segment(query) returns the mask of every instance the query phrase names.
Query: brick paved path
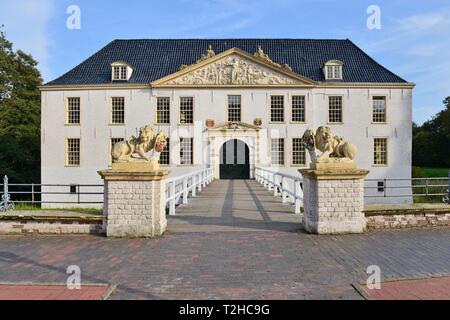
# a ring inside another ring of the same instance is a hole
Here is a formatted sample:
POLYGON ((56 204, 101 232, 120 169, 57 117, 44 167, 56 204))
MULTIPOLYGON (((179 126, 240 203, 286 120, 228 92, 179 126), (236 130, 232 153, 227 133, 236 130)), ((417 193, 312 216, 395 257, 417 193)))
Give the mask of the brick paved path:
POLYGON ((365 270, 370 265, 376 264, 381 268, 383 280, 438 276, 450 276, 450 229, 419 229, 379 231, 361 235, 329 236, 306 235, 298 226, 299 217, 288 212, 290 210, 252 181, 235 181, 230 182, 214 182, 192 203, 178 210, 179 215, 169 220, 170 228, 161 239, 110 239, 92 236, 70 237, 66 236, 40 237, 0 237, 0 282, 65 283, 67 278, 66 269, 69 265, 80 265, 82 282, 89 283, 107 283, 119 285, 111 299, 135 298, 150 299, 211 299, 215 298, 232 299, 363 299, 350 284, 366 280, 365 270), (203 202, 208 206, 206 210, 197 211, 198 202, 203 202), (188 233, 188 226, 199 228, 188 233))
POLYGON ((101 286, 88 285, 84 286, 79 289, 74 289, 72 290, 68 289, 66 285, 14 285, 0 284, 0 300, 98 300, 102 299, 103 295, 107 293, 108 287, 103 285, 101 286))

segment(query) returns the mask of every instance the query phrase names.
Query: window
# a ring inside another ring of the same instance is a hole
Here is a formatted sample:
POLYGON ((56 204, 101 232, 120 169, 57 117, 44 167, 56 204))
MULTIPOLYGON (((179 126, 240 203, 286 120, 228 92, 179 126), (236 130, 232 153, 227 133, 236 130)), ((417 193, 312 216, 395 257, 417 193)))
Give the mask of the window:
POLYGON ((295 165, 304 165, 306 164, 306 160, 305 147, 303 144, 302 138, 293 138, 292 141, 292 164, 295 165))
POLYGON ((374 165, 387 165, 388 161, 387 156, 387 138, 374 138, 374 165))
POLYGON ((80 98, 78 97, 71 97, 67 99, 67 124, 80 124, 80 98))
POLYGON ((373 97, 373 122, 376 123, 385 123, 386 121, 386 98, 384 97, 373 97))
POLYGON ((70 188, 70 193, 72 194, 76 194, 77 192, 77 185, 71 184, 69 188, 70 188))
POLYGON ((329 99, 329 122, 332 123, 342 123, 342 97, 340 96, 330 96, 329 99))
POLYGON ((305 96, 292 96, 292 122, 305 122, 305 96))
POLYGON ((180 138, 180 164, 185 165, 192 165, 193 163, 193 138, 180 138))
POLYGON ((271 139, 271 164, 274 165, 284 165, 284 139, 282 138, 273 138, 275 139, 271 139))
POLYGON ((170 122, 170 98, 166 97, 158 97, 157 100, 157 116, 156 123, 159 124, 169 124, 170 122))
POLYGON ((168 137, 166 140, 166 146, 164 150, 160 153, 160 156, 159 163, 165 165, 169 165, 170 163, 170 140, 168 137))
POLYGON ((66 140, 66 165, 71 166, 79 166, 80 164, 80 139, 78 138, 71 138, 66 140))
POLYGON ((325 79, 328 80, 342 80, 343 78, 343 64, 341 61, 337 60, 332 60, 325 63, 324 70, 325 79))
POLYGON ((125 99, 122 97, 113 97, 111 101, 111 123, 114 124, 124 124, 125 122, 125 99))
POLYGON ((192 124, 193 122, 193 97, 181 97, 180 100, 180 123, 183 124, 192 124))
POLYGON ((239 95, 229 95, 228 98, 228 121, 233 122, 241 121, 241 96, 239 95))
POLYGON ((123 65, 125 66, 113 66, 113 80, 128 80, 127 73, 127 66, 123 65))
POLYGON ((111 152, 115 144, 117 143, 126 140, 123 138, 111 138, 110 141, 111 142, 110 145, 110 163, 112 163, 112 157, 111 152))
POLYGON ((271 96, 271 122, 284 122, 284 96, 271 96))

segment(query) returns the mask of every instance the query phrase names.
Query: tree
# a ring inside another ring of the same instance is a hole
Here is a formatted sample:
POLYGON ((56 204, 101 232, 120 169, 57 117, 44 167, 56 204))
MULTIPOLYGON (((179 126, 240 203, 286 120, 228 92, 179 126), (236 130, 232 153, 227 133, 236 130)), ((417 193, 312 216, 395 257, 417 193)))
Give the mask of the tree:
POLYGON ((40 94, 39 87, 42 83, 41 75, 37 68, 37 62, 29 55, 20 50, 14 51, 12 43, 6 39, 5 35, 0 28, 0 175, 8 174, 10 181, 25 183, 40 182, 40 94))
POLYGON ((413 126, 413 165, 418 166, 445 167, 450 167, 450 96, 443 100, 444 109, 437 114, 430 120, 426 122, 421 126, 413 126))

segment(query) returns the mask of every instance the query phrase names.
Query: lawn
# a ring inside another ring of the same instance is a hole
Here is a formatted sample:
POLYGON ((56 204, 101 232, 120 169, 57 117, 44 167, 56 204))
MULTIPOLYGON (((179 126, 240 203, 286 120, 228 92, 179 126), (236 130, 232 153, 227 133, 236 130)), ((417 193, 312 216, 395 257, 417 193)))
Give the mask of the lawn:
MULTIPOLYGON (((445 187, 433 187, 432 185, 448 185, 448 176, 449 168, 441 168, 419 167, 414 167, 412 172, 413 178, 443 178, 438 180, 429 180, 428 183, 430 186, 428 190, 429 193, 444 193, 447 188, 445 187)), ((414 203, 442 203, 442 196, 414 196, 414 203)), ((413 190, 415 194, 422 194, 426 193, 426 188, 420 188, 420 187, 413 190)), ((415 185, 423 185, 427 182, 424 180, 417 180, 412 183, 415 185)))
POLYGON ((450 169, 448 168, 431 168, 423 167, 421 168, 425 175, 425 177, 448 177, 449 171, 450 169))

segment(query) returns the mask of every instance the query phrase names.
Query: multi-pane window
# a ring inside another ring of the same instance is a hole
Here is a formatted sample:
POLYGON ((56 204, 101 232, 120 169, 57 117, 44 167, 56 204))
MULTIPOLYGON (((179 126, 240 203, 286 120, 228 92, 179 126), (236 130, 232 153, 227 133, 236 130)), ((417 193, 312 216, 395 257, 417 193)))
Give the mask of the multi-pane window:
POLYGON ((113 97, 111 100, 111 123, 114 124, 124 124, 125 122, 125 101, 124 97, 113 97))
POLYGON ((183 124, 192 124, 193 122, 193 97, 181 97, 180 100, 180 123, 183 124))
POLYGON ((306 158, 305 147, 303 144, 302 138, 293 138, 292 141, 292 164, 295 165, 305 165, 306 163, 306 158))
POLYGON ((185 165, 192 165, 193 163, 193 138, 180 138, 180 164, 185 165))
POLYGON ((168 97, 158 97, 157 100, 157 116, 156 114, 157 119, 156 120, 157 124, 169 124, 170 122, 170 98, 168 97))
POLYGON ((376 123, 385 123, 386 121, 386 97, 373 97, 373 122, 376 123))
POLYGON ((127 66, 114 66, 113 69, 113 80, 127 80, 127 66))
POLYGON ((228 121, 233 122, 241 121, 241 96, 239 95, 229 95, 228 98, 228 121))
POLYGON ((80 164, 80 139, 78 138, 68 138, 66 142, 66 165, 71 166, 79 166, 80 164))
POLYGON ((80 98, 78 97, 71 97, 67 99, 67 124, 80 124, 80 98))
POLYGON ((305 122, 305 96, 292 96, 292 121, 295 122, 305 122))
POLYGON ((276 95, 278 96, 271 96, 271 122, 284 122, 284 96, 280 96, 276 95))
POLYGON ((168 138, 166 138, 166 146, 164 150, 160 153, 160 156, 159 163, 165 165, 169 165, 170 163, 170 139, 168 138))
MULTIPOLYGON (((116 143, 126 140, 123 138, 112 138, 110 139, 111 145, 110 143, 111 147, 111 151, 116 143)), ((110 153, 110 163, 112 163, 112 159, 111 152, 110 153)))
POLYGON ((342 97, 340 96, 330 96, 329 99, 329 122, 332 123, 341 123, 343 122, 342 117, 342 97))
POLYGON ((284 165, 284 149, 285 151, 284 144, 284 139, 282 138, 275 138, 271 139, 271 164, 274 165, 284 165))
POLYGON ((374 165, 387 165, 388 161, 387 154, 387 138, 374 138, 374 165))
POLYGON ((338 79, 342 79, 342 66, 338 65, 330 65, 326 66, 326 78, 329 80, 338 79))

